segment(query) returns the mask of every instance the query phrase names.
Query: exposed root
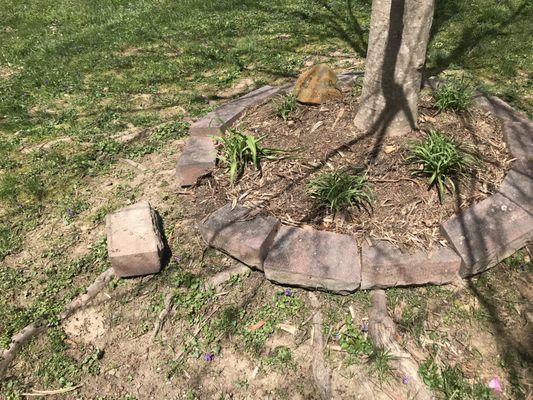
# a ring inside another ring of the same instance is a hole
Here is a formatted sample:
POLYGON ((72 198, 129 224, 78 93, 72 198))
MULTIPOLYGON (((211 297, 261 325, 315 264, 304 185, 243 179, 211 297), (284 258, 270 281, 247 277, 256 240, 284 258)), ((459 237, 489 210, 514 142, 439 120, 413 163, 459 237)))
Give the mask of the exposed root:
POLYGON ((331 373, 326 364, 324 358, 323 350, 324 350, 323 326, 322 315, 320 309, 320 302, 314 293, 309 292, 309 296, 312 306, 315 310, 313 317, 313 334, 312 338, 313 360, 312 368, 314 381, 320 394, 321 399, 326 400, 331 399, 331 373))
POLYGON ((223 271, 209 278, 209 279, 205 284, 205 289, 213 288, 222 284, 229 280, 232 276, 239 275, 244 275, 250 271, 249 267, 241 263, 237 263, 237 265, 229 269, 223 271))
POLYGON ((152 333, 152 342, 156 338, 168 316, 169 315, 172 308, 172 305, 173 293, 171 292, 166 295, 164 303, 164 308, 160 313, 157 320, 154 325, 154 329, 152 333))
MULTIPOLYGON (((8 368, 24 344, 39 334, 44 332, 48 329, 48 325, 43 325, 42 322, 35 322, 30 324, 14 335, 10 344, 0 355, 0 380, 4 379, 8 368)), ((106 285, 109 281, 115 277, 115 272, 112 267, 99 275, 96 279, 86 290, 86 292, 71 302, 60 315, 60 321, 64 320, 92 300, 106 285)))
POLYGON ((386 295, 384 290, 374 290, 371 295, 372 301, 372 308, 370 316, 369 329, 374 345, 378 348, 389 352, 392 357, 391 363, 391 367, 398 372, 401 377, 406 377, 411 394, 410 398, 421 400, 431 400, 435 398, 420 378, 418 374, 418 366, 409 353, 400 347, 394 338, 396 334, 396 329, 394 323, 388 314, 386 300, 386 295))

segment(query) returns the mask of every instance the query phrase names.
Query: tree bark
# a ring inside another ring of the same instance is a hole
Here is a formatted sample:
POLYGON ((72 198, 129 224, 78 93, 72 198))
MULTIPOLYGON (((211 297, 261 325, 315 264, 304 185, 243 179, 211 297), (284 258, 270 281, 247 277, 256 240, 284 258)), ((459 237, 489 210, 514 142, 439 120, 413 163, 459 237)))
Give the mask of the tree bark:
POLYGON ((403 135, 416 128, 418 95, 420 90, 422 74, 433 16, 434 0, 373 0, 368 50, 360 106, 354 121, 357 127, 364 131, 377 134, 374 155, 378 154, 385 135, 398 136, 403 135))

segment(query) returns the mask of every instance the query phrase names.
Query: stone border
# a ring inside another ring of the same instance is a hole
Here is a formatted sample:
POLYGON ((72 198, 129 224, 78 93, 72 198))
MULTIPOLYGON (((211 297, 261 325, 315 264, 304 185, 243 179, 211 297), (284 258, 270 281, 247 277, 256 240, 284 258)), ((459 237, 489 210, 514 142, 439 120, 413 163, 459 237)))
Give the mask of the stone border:
MULTIPOLYGON (((281 284, 346 294, 359 289, 372 289, 402 286, 437 285, 450 283, 460 278, 467 278, 485 271, 527 244, 533 237, 533 123, 498 97, 477 93, 473 101, 476 106, 500 119, 503 125, 504 138, 511 154, 516 161, 495 194, 441 223, 441 231, 451 247, 439 246, 429 254, 425 252, 402 253, 383 240, 360 244, 352 236, 306 228, 299 228, 282 225, 275 217, 259 215, 256 211, 240 206, 226 205, 205 218, 200 224, 201 235, 207 244, 222 251, 255 269, 263 271, 267 279, 281 284)), ((222 134, 247 108, 261 104, 280 92, 290 90, 290 86, 280 87, 265 86, 218 108, 190 126, 190 136, 179 159, 176 173, 180 186, 193 186, 201 177, 210 173, 216 165, 216 150, 214 142, 209 136, 222 134)), ((364 73, 339 74, 339 83, 347 85, 364 73)), ((439 83, 438 78, 430 78, 425 85, 434 89, 439 83)))

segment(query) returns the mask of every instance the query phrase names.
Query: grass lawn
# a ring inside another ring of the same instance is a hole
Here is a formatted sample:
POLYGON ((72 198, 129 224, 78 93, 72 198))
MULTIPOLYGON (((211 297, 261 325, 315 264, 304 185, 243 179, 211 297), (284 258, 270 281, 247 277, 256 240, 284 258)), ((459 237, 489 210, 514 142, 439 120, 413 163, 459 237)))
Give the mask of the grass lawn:
MULTIPOLYGON (((328 62, 339 71, 363 70, 371 1, 367 0, 237 0, 149 0, 63 0, 0 0, 0 229, 0 349, 6 345, 14 332, 39 317, 55 326, 61 307, 107 266, 102 227, 106 213, 142 196, 156 175, 137 184, 139 172, 124 167, 124 160, 170 170, 177 157, 177 149, 191 120, 234 95, 268 83, 280 83, 295 78, 304 67, 319 61, 328 62), (141 140, 125 140, 130 134, 142 136, 141 140)), ((486 90, 501 96, 529 115, 533 115, 532 82, 533 53, 531 48, 533 5, 529 0, 438 1, 427 65, 431 74, 463 73, 486 90)), ((43 362, 29 352, 22 356, 34 369, 36 381, 48 387, 66 386, 85 374, 96 375, 99 359, 93 349, 80 349, 81 359, 67 354, 63 330, 53 329, 44 348, 50 358, 43 362)), ((168 183, 160 202, 169 204, 164 218, 170 236, 188 211, 172 191, 172 179, 167 177, 168 183)), ((31 381, 28 375, 9 382, 9 398, 16 398, 31 381)), ((187 240, 181 240, 173 250, 192 260, 196 250, 188 249, 187 240)), ((145 319, 150 322, 161 307, 162 298, 154 297, 145 319)), ((169 270, 152 289, 164 287, 164 282, 175 282, 176 276, 169 270)), ((270 356, 272 363, 289 357, 284 349, 270 356)), ((269 307, 283 307, 282 320, 293 314, 276 300, 269 307)), ((243 341, 261 345, 263 341, 245 334, 243 341)), ((225 262, 213 257, 212 269, 225 262)), ((524 391, 516 377, 516 394, 524 391)), ((187 305, 195 301, 184 297, 187 305)), ((300 307, 299 301, 289 306, 300 307)))

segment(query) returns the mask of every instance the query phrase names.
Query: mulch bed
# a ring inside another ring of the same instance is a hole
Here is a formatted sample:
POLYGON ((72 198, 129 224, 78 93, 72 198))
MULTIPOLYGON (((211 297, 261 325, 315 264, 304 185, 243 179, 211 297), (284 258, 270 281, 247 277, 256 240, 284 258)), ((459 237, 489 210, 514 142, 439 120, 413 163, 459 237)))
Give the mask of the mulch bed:
POLYGON ((248 110, 235 125, 248 134, 265 135, 263 146, 292 150, 284 159, 263 162, 261 172, 248 168, 236 185, 231 185, 224 167, 219 165, 210 177, 201 182, 195 193, 199 216, 204 216, 230 201, 262 208, 288 225, 305 226, 354 235, 360 240, 384 239, 400 247, 429 248, 437 242, 444 240, 439 231, 439 224, 458 211, 484 199, 496 190, 506 174, 511 158, 506 149, 499 121, 475 109, 463 114, 448 112, 439 113, 433 108, 430 92, 425 90, 421 93, 419 113, 419 130, 398 138, 387 138, 381 145, 378 158, 370 163, 377 138, 373 135, 366 135, 355 127, 353 121, 357 106, 357 99, 347 87, 341 100, 318 106, 300 105, 287 122, 276 116, 271 102, 248 110), (412 177, 413 166, 406 163, 410 143, 423 137, 431 129, 437 129, 461 143, 472 147, 482 162, 476 173, 462 180, 455 194, 447 192, 441 205, 435 187, 429 191, 425 177, 412 177), (319 208, 306 191, 307 184, 319 173, 335 169, 353 167, 365 172, 372 185, 375 200, 372 211, 354 209, 348 214, 338 215, 334 218, 323 208, 319 208))

